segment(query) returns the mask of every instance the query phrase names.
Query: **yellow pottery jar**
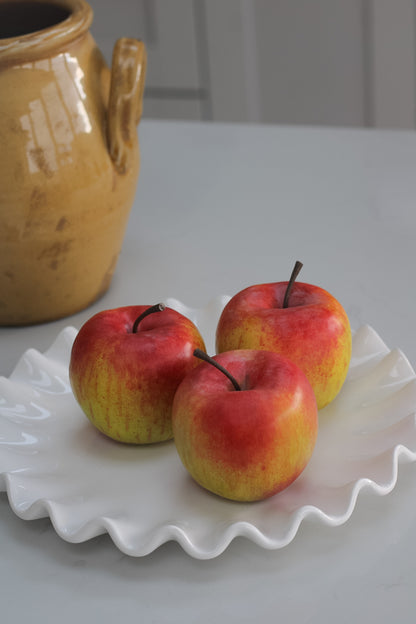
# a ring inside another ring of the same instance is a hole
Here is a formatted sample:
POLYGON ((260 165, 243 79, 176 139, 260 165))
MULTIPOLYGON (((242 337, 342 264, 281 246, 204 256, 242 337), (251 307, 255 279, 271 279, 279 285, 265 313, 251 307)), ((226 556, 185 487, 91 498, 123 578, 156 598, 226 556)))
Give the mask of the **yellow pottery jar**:
POLYGON ((145 73, 146 54, 144 44, 134 39, 121 38, 115 43, 111 72, 88 30, 92 21, 92 9, 84 0, 0 0, 0 325, 30 324, 63 317, 85 308, 107 290, 117 263, 131 206, 134 198, 139 170, 139 151, 136 127, 141 115, 145 73))

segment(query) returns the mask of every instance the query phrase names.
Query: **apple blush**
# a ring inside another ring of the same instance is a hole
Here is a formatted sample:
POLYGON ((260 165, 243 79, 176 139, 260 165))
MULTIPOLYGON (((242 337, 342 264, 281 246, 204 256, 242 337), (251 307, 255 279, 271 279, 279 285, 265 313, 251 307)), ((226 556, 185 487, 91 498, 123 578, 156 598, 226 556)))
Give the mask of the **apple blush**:
POLYGON ((175 444, 181 461, 194 480, 208 491, 227 499, 250 502, 265 499, 287 488, 302 472, 311 458, 316 441, 318 426, 318 412, 314 393, 305 375, 298 366, 286 358, 270 351, 238 350, 223 353, 212 358, 196 349, 195 356, 206 360, 187 374, 179 386, 173 402, 172 421, 175 444))
POLYGON ((69 377, 74 396, 91 423, 105 435, 117 441, 134 444, 146 444, 164 441, 172 438, 172 425, 171 418, 173 398, 178 386, 187 373, 199 363, 193 355, 195 349, 205 350, 204 342, 196 326, 185 316, 161 304, 154 306, 129 306, 100 312, 92 317, 81 327, 72 347, 69 369, 69 377))
POLYGON ((351 332, 348 317, 342 305, 330 294, 320 287, 304 283, 294 282, 302 266, 301 262, 297 262, 289 282, 267 283, 248 287, 233 296, 224 309, 218 322, 216 334, 216 353, 239 349, 264 349, 276 352, 290 359, 304 371, 316 395, 318 409, 325 407, 337 396, 346 378, 351 358, 351 332))

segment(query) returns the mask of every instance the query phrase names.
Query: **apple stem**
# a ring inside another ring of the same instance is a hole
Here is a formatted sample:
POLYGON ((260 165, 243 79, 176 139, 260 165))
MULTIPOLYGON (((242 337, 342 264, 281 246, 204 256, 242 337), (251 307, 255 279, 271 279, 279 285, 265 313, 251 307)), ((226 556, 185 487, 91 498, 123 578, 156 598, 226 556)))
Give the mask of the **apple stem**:
POLYGON ((133 325, 132 329, 132 333, 136 333, 139 323, 146 317, 151 314, 156 312, 163 311, 166 307, 163 303, 159 303, 149 307, 138 317, 136 319, 133 325))
POLYGON ((292 271, 286 290, 283 303, 283 308, 287 308, 288 307, 289 299, 290 294, 295 281, 303 265, 300 261, 296 261, 296 262, 292 271))
POLYGON ((202 360, 211 364, 228 377, 228 378, 232 383, 236 391, 241 391, 241 387, 234 377, 221 365, 213 358, 200 349, 195 349, 193 353, 194 356, 202 360))

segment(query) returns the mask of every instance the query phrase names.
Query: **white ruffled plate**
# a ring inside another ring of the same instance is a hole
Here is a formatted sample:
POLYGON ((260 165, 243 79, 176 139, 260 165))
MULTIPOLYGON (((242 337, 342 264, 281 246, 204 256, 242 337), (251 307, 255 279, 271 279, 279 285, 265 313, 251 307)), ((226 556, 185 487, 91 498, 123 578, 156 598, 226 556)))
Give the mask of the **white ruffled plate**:
MULTIPOLYGON (((366 486, 380 495, 388 494, 396 484, 399 458, 416 461, 416 385, 415 374, 405 356, 398 350, 390 351, 373 329, 365 325, 354 334, 352 360, 346 383, 337 399, 320 413, 320 426, 317 444, 312 459, 298 480, 283 492, 265 501, 245 504, 223 500, 207 492, 194 483, 183 468, 172 442, 149 447, 129 447, 111 441, 96 431, 82 413, 71 392, 68 377, 70 350, 77 331, 70 327, 64 329, 44 355, 32 349, 23 355, 9 379, 0 378, 0 490, 7 490, 11 507, 18 516, 27 520, 49 516, 57 533, 68 542, 82 542, 107 531, 121 552, 134 556, 146 555, 168 540, 177 540, 186 552, 197 558, 206 559, 219 555, 236 536, 245 536, 264 548, 277 549, 291 543, 304 519, 311 515, 326 525, 339 525, 346 522, 353 512, 359 492, 366 486)), ((219 297, 203 310, 191 309, 176 300, 168 299, 166 303, 188 316, 201 328, 210 353, 214 353, 214 332, 219 315, 228 297, 219 297)))

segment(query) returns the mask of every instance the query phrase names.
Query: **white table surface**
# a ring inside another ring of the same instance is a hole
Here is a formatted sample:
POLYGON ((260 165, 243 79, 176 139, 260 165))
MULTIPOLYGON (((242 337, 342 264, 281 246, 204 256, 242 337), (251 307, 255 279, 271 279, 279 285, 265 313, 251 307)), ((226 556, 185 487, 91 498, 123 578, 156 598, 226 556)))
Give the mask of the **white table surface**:
MULTIPOLYGON (((414 366, 416 362, 415 236, 416 232, 416 133, 341 129, 299 128, 143 121, 139 128, 142 156, 141 176, 116 274, 109 292, 92 307, 68 319, 33 327, 0 329, 0 374, 8 376, 26 348, 46 349, 65 325, 80 325, 98 310, 134 303, 152 304, 171 295, 197 308, 219 294, 233 294, 249 284, 287 279, 296 258, 305 263, 299 280, 318 284, 331 292, 344 304, 354 329, 369 323, 390 347, 400 347, 414 366)), ((382 497, 362 491, 351 519, 338 529, 306 521, 292 543, 281 550, 267 551, 240 537, 217 559, 194 560, 172 541, 146 557, 134 558, 121 554, 106 535, 81 544, 69 544, 56 535, 48 518, 27 522, 14 515, 3 492, 0 496, 0 610, 2 622, 99 622, 130 621, 156 623, 286 621, 294 623, 413 623, 416 609, 416 463, 402 463, 394 492, 382 497)))

